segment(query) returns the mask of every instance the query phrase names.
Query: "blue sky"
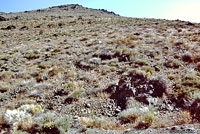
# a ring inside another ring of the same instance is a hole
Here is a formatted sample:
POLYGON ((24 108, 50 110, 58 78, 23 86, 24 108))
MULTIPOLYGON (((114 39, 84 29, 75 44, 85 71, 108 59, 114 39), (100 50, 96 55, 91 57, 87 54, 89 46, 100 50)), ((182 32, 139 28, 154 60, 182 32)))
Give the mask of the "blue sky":
POLYGON ((79 4, 84 6, 85 7, 100 9, 106 9, 110 11, 114 11, 116 13, 121 15, 122 16, 132 17, 145 18, 149 18, 170 19, 177 19, 189 21, 196 22, 200 23, 200 0, 0 0, 0 12, 17 12, 21 11, 37 9, 66 4, 79 4))

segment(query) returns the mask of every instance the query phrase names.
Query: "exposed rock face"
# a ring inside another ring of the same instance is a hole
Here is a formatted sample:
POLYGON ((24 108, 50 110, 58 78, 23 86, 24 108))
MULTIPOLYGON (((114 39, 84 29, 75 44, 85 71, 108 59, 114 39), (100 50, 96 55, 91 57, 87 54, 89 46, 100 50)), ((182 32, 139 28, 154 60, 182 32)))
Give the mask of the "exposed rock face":
POLYGON ((6 21, 7 19, 5 17, 1 16, 0 17, 0 21, 6 21))
POLYGON ((200 131, 199 95, 200 89, 200 24, 180 21, 176 21, 152 19, 129 18, 115 15, 114 13, 103 9, 94 9, 88 8, 78 5, 64 5, 49 8, 17 13, 0 13, 0 47, 0 133, 66 133, 74 134, 81 133, 106 133, 169 133, 166 131, 159 131, 168 128, 171 133, 177 133, 171 131, 177 129, 171 126, 177 126, 178 131, 185 131, 188 127, 179 128, 180 124, 191 125, 194 130, 200 131), (69 121, 64 118, 66 114, 73 117, 69 121), (13 124, 19 127, 14 131, 13 124), (67 132, 66 124, 70 124, 67 132), (42 114, 35 113, 38 109, 42 114), (51 119, 44 120, 43 116, 51 119), (28 123, 27 116, 31 118, 28 123), (60 127, 55 127, 56 123, 60 127), (195 127, 196 122, 199 126, 195 127), (42 124, 41 121, 47 121, 42 124), (36 120, 35 124, 31 123, 36 120))
POLYGON ((112 94, 110 98, 116 100, 116 101, 121 108, 124 109, 126 106, 126 102, 127 98, 132 96, 136 98, 138 100, 147 104, 149 104, 151 100, 150 98, 153 98, 162 97, 162 96, 166 91, 166 87, 165 82, 160 79, 148 79, 142 75, 138 74, 130 74, 127 76, 125 76, 121 78, 118 84, 119 85, 113 85, 107 88, 106 91, 107 92, 111 92, 111 94, 112 94))
POLYGON ((190 109, 189 109, 191 112, 193 116, 193 118, 198 120, 199 122, 200 120, 200 104, 199 106, 200 102, 200 99, 196 99, 192 104, 190 109))
POLYGON ((120 16, 112 11, 108 11, 104 9, 99 9, 97 10, 102 11, 108 14, 109 14, 115 15, 120 16))
POLYGON ((13 25, 10 25, 5 28, 0 28, 3 30, 12 30, 17 28, 13 25))

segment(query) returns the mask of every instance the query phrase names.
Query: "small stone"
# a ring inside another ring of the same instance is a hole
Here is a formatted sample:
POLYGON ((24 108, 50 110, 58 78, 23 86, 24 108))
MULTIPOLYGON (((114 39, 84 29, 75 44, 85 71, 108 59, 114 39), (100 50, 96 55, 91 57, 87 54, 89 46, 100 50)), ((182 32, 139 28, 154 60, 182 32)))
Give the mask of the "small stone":
POLYGON ((99 58, 100 56, 101 60, 108 60, 113 58, 115 54, 115 53, 108 51, 109 52, 103 51, 101 52, 100 53, 99 58))
POLYGON ((178 130, 178 128, 179 127, 175 126, 170 129, 172 130, 178 130))
POLYGON ((25 95, 24 97, 41 97, 42 93, 42 91, 40 90, 34 90, 30 92, 25 95))
POLYGON ((115 111, 118 113, 121 112, 121 111, 118 107, 115 111))
POLYGON ((89 59, 89 63, 96 64, 100 64, 101 62, 101 58, 95 58, 97 57, 89 59))
POLYGON ((92 106, 88 103, 87 102, 86 107, 90 108, 92 106))
POLYGON ((75 117, 74 115, 74 120, 78 120, 79 118, 80 117, 76 115, 75 117))
POLYGON ((108 113, 107 114, 108 117, 112 117, 112 114, 108 113))
POLYGON ((0 93, 3 93, 8 91, 10 89, 6 86, 2 85, 2 87, 0 84, 0 93))
POLYGON ((42 90, 46 89, 49 89, 53 87, 53 84, 49 83, 44 83, 40 84, 36 84, 34 87, 34 88, 39 89, 44 89, 42 90))
POLYGON ((44 41, 46 42, 50 42, 52 40, 48 38, 45 38, 44 41))

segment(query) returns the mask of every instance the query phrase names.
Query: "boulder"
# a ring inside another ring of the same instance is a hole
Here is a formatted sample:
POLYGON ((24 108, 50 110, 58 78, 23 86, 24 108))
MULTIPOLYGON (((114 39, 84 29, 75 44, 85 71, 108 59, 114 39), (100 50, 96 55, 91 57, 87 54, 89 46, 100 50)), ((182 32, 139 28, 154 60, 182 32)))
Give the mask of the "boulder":
POLYGON ((0 21, 6 21, 7 19, 5 17, 1 16, 0 17, 0 21))

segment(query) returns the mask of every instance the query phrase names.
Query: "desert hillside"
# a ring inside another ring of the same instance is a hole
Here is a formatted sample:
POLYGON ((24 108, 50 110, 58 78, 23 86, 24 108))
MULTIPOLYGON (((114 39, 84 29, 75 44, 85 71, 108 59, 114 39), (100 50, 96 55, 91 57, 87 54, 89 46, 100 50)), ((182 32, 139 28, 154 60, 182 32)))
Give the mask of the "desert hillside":
POLYGON ((0 13, 0 129, 0 134, 63 134, 67 133, 72 134, 84 133, 91 134, 97 133, 102 134, 126 134, 185 133, 200 133, 200 24, 175 20, 174 21, 153 19, 146 19, 122 17, 112 12, 102 9, 92 9, 77 5, 63 5, 44 9, 14 13, 0 13))

